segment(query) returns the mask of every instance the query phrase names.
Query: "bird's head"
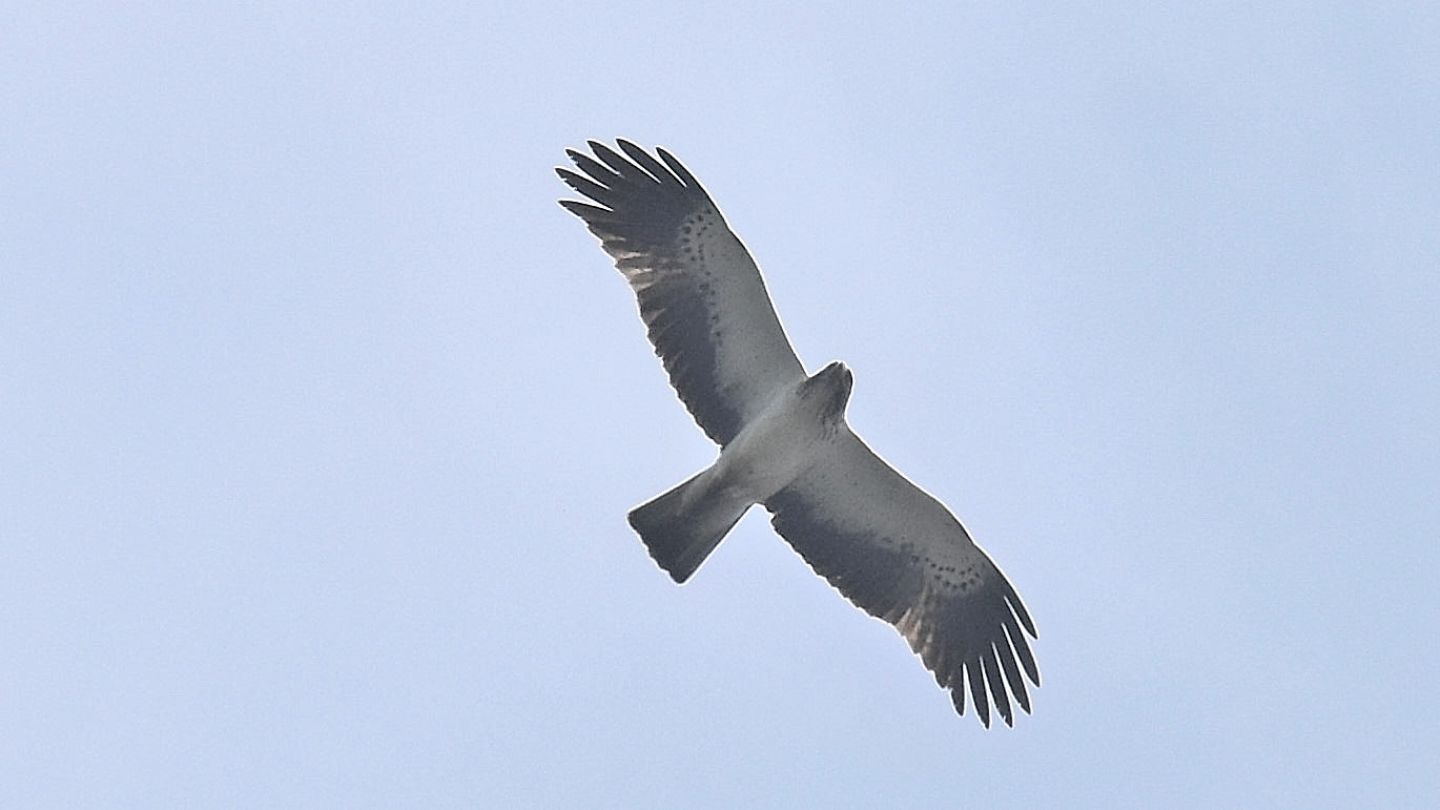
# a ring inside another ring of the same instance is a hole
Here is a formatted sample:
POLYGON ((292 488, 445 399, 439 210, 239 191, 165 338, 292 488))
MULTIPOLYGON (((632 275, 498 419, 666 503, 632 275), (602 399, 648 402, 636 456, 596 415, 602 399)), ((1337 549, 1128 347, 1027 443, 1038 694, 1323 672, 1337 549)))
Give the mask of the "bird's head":
POLYGON ((822 414, 828 418, 836 418, 843 415, 853 386, 853 373, 841 362, 837 361, 829 364, 805 381, 804 387, 806 397, 816 396, 820 402, 822 414))

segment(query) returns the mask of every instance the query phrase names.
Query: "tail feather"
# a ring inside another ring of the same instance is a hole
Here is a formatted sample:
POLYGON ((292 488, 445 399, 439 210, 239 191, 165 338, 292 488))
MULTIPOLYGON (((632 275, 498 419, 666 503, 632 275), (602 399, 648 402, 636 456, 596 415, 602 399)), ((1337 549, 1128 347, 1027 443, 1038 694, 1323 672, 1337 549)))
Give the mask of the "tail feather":
POLYGON ((738 521, 751 504, 736 502, 717 493, 706 492, 704 472, 696 476, 630 512, 628 518, 630 524, 640 536, 652 558, 676 583, 683 583, 692 575, 738 521))

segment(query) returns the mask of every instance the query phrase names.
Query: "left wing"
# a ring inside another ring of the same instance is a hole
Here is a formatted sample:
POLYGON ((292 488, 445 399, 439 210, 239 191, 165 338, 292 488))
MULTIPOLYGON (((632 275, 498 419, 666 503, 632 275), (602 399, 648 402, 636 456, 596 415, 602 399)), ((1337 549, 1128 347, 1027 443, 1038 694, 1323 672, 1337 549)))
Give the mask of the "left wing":
POLYGON ((657 149, 659 160, 628 141, 618 141, 624 157, 601 143, 589 141, 594 158, 569 149, 567 153, 584 175, 563 168, 556 171, 567 184, 598 204, 562 200, 560 205, 580 217, 601 242, 635 292, 649 337, 681 399, 710 438, 722 445, 728 443, 780 388, 804 376, 804 370, 781 327, 756 264, 696 179, 668 151, 657 149))
POLYGON ((950 690, 955 710, 964 715, 966 684, 979 717, 988 728, 992 702, 1008 726, 1013 724, 1010 696, 1028 713, 1031 705, 1020 670, 1038 687, 1039 673, 1021 627, 1034 638, 1037 631, 1011 584, 943 505, 898 473, 844 426, 814 466, 766 502, 775 528, 814 569, 857 606, 895 626, 943 687, 950 690))

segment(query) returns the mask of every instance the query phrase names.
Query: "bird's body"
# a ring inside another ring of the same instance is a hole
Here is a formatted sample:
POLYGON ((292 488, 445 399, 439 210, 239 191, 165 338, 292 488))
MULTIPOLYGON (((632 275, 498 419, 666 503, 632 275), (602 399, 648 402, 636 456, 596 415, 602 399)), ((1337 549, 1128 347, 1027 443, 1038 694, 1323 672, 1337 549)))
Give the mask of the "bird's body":
POLYGON ((1040 678, 1024 634, 1036 635, 1027 612, 1007 580, 944 506, 896 472, 851 431, 844 417, 854 378, 841 362, 808 377, 784 334, 755 264, 694 177, 663 149, 654 157, 627 141, 618 142, 623 154, 591 141, 594 158, 572 151, 568 153, 585 175, 557 170, 570 186, 599 204, 561 201, 595 233, 635 291, 651 339, 679 395, 704 430, 722 448, 714 465, 630 513, 630 521, 656 562, 679 583, 687 580, 751 505, 761 503, 770 511, 775 528, 813 568, 860 608, 896 626, 963 714, 967 687, 981 720, 988 726, 991 702, 1011 724, 1011 697, 1026 711, 1031 707, 1020 669, 1037 686, 1040 678))
POLYGON ((814 378, 802 378, 776 392, 764 409, 728 444, 722 448, 718 459, 711 469, 718 479, 741 491, 755 503, 763 502, 785 487, 815 462, 830 441, 834 440, 842 423, 852 381, 850 373, 842 364, 834 363, 814 378))

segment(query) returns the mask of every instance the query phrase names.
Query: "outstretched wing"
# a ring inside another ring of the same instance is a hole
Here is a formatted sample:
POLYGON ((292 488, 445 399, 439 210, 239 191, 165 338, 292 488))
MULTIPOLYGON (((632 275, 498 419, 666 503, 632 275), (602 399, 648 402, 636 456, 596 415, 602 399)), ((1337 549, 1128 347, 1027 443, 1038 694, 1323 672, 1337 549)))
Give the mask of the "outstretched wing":
POLYGON ((650 339, 676 391, 705 433, 724 446, 764 406, 774 392, 804 376, 804 369, 785 336, 754 261, 695 178, 668 152, 657 148, 658 160, 630 142, 619 140, 623 156, 601 143, 589 141, 594 157, 566 150, 582 173, 557 168, 560 177, 574 189, 600 205, 562 200, 561 205, 584 220, 635 291, 650 339))
POLYGON ((1011 697, 1028 713, 1031 705, 1020 670, 1038 687, 1040 677, 1024 634, 1036 635, 1031 619, 1010 583, 943 505, 903 477, 845 427, 827 447, 818 463, 766 502, 775 528, 814 569, 857 606, 895 626, 943 687, 950 690, 955 709, 963 716, 967 686, 978 715, 988 728, 992 702, 1008 725, 1013 724, 1011 697))

